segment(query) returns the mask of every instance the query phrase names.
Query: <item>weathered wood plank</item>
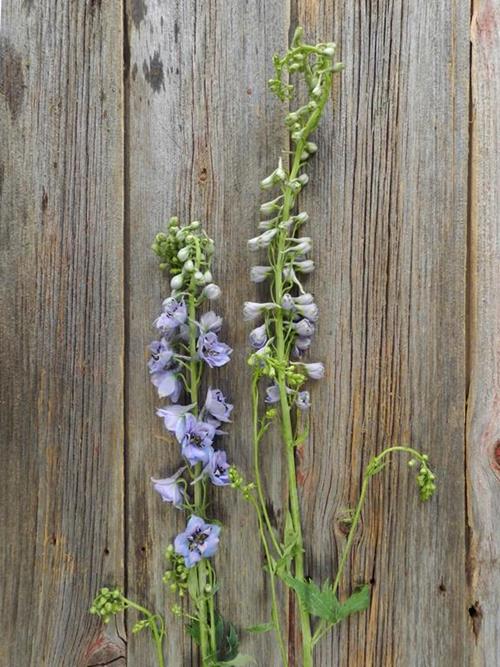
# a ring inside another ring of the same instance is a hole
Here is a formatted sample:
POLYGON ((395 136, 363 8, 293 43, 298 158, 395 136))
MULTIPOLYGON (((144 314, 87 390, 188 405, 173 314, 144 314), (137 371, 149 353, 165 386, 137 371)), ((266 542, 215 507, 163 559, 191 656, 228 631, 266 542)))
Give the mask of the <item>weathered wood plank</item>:
MULTIPOLYGON (((282 146, 279 114, 265 87, 273 50, 286 44, 288 19, 279 3, 224 3, 212 1, 201 3, 128 2, 128 22, 130 42, 129 110, 128 117, 130 193, 129 215, 130 237, 130 341, 127 365, 130 370, 128 388, 129 546, 129 587, 138 597, 144 596, 161 609, 167 605, 160 578, 164 566, 163 551, 181 525, 181 517, 154 497, 148 482, 150 474, 165 474, 180 462, 177 444, 159 439, 166 434, 154 412, 158 401, 148 379, 144 351, 153 334, 151 322, 168 290, 168 282, 160 276, 155 259, 148 250, 152 238, 171 215, 178 214, 183 221, 201 219, 218 246, 215 274, 224 291, 219 307, 226 319, 225 336, 235 349, 232 363, 212 376, 235 402, 235 419, 226 445, 231 458, 250 474, 251 447, 244 434, 250 433, 249 376, 245 362, 247 326, 241 321, 241 304, 253 292, 247 276, 246 240, 253 232, 258 209, 258 181, 272 164, 282 146)), ((241 627, 268 619, 268 606, 255 523, 249 509, 228 489, 215 493, 214 515, 222 518, 226 525, 220 551, 221 611, 241 627)), ((259 664, 279 664, 271 637, 263 636, 245 640, 243 650, 256 656, 259 664)), ((176 622, 168 640, 171 664, 189 664, 189 643, 176 622)), ((130 648, 131 664, 138 664, 147 650, 143 639, 135 639, 130 648)), ((278 466, 269 473, 271 489, 280 489, 278 466)), ((272 452, 268 453, 265 465, 271 470, 272 452)))
POLYGON ((500 434, 500 182, 500 121, 498 111, 500 100, 500 2, 496 0, 474 2, 472 24, 472 86, 471 180, 470 252, 470 377, 468 409, 467 444, 468 479, 469 485, 468 502, 470 533, 470 547, 469 572, 471 587, 470 611, 474 633, 473 664, 481 667, 496 664, 500 653, 500 434))
POLYGON ((305 451, 302 469, 305 524, 307 529, 309 572, 317 579, 331 577, 344 539, 338 517, 357 500, 362 469, 371 456, 390 444, 407 443, 428 452, 439 476, 438 498, 421 507, 409 470, 402 461, 374 481, 343 590, 360 581, 373 582, 371 611, 351 619, 319 647, 317 665, 383 666, 466 665, 471 641, 467 621, 465 570, 464 406, 465 384, 465 251, 466 247, 468 74, 468 3, 437 2, 315 3, 298 0, 296 18, 311 39, 336 39, 346 66, 334 95, 335 107, 318 132, 319 153, 310 172, 312 179, 301 202, 311 216, 319 267, 311 284, 319 300, 321 316, 314 356, 327 361, 327 381, 314 391, 312 437, 305 451))
POLYGON ((115 629, 104 635, 100 622, 87 613, 93 596, 104 579, 123 581, 123 538, 122 363, 123 359, 122 174, 123 151, 121 116, 122 58, 121 3, 3 0, 0 68, 1 188, 1 240, 0 321, 2 381, 0 399, 1 473, 0 494, 2 639, 0 643, 0 664, 7 666, 87 666, 114 660, 116 665, 124 664, 124 644, 115 629))

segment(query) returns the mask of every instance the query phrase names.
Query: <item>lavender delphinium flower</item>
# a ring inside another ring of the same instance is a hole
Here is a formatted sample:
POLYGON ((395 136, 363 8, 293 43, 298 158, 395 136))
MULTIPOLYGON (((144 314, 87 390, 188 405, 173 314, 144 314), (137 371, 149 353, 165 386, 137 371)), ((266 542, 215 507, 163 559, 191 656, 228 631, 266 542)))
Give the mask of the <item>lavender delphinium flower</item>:
POLYGON ((217 334, 211 331, 199 336, 197 346, 199 357, 211 367, 221 367, 230 361, 230 357, 232 350, 228 345, 218 340, 217 334))
POLYGON ((212 424, 199 420, 193 415, 188 413, 179 419, 176 426, 175 433, 177 439, 181 445, 183 457, 193 466, 199 463, 207 463, 213 451, 212 445, 215 435, 215 428, 212 424))
POLYGON ((185 494, 184 490, 180 486, 177 480, 181 476, 185 469, 185 465, 177 471, 173 476, 163 479, 159 479, 151 478, 154 488, 160 495, 163 501, 171 503, 176 507, 180 509, 183 505, 185 494))
POLYGON ((224 395, 220 389, 216 389, 208 388, 204 409, 207 412, 219 422, 230 422, 230 416, 233 409, 233 404, 228 403, 224 395))
POLYGON ((180 325, 185 323, 187 319, 187 308, 185 303, 183 300, 179 301, 173 297, 169 297, 163 301, 163 311, 160 316, 156 319, 155 324, 158 329, 168 331, 176 330, 180 325))
POLYGON ((188 569, 194 566, 202 559, 209 558, 215 554, 217 550, 219 542, 219 536, 221 529, 220 525, 206 523, 203 519, 193 514, 187 524, 185 531, 181 533, 175 538, 174 545, 175 551, 184 558, 185 564, 188 569))
POLYGON ((180 418, 192 410, 195 406, 195 404, 191 404, 186 406, 180 405, 171 405, 157 409, 156 414, 163 418, 165 427, 168 431, 175 432, 180 418))
POLYGON ((203 474, 207 475, 211 482, 217 486, 225 486, 230 484, 229 470, 230 466, 227 460, 227 455, 225 451, 221 450, 218 450, 213 452, 207 464, 203 470, 203 474))

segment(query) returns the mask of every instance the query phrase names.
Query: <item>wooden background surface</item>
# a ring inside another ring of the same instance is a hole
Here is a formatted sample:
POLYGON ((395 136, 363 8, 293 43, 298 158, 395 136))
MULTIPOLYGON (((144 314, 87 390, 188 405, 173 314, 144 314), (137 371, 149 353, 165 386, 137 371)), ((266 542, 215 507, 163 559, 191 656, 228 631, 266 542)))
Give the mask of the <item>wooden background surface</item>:
MULTIPOLYGON (((232 458, 250 473, 248 374, 244 363, 247 328, 240 315, 242 301, 255 295, 244 241, 254 233, 259 201, 258 180, 269 172, 285 142, 281 108, 266 89, 274 51, 284 51, 290 32, 300 22, 310 40, 337 40, 345 67, 316 138, 320 147, 301 206, 310 213, 318 269, 311 282, 322 312, 314 356, 326 361, 327 379, 314 388, 313 430, 300 464, 309 574, 320 580, 332 576, 344 538, 338 515, 357 498, 363 465, 386 444, 405 441, 428 452, 440 478, 438 498, 421 507, 405 464, 398 464, 374 482, 346 582, 372 581, 373 599, 369 612, 352 618, 323 641, 316 656, 319 667, 421 667, 496 666, 500 649, 499 595, 500 512, 500 238, 500 0, 359 0, 238 0, 3 0, 0 34, 1 472, 1 612, 0 663, 2 667, 88 667, 100 665, 147 667, 153 664, 147 637, 128 637, 124 622, 104 629, 86 610, 101 582, 117 582, 149 605, 163 608, 163 549, 178 528, 178 516, 154 497, 147 479, 173 469, 178 451, 159 439, 163 428, 153 412, 157 402, 145 367, 145 348, 152 336, 151 322, 167 289, 148 246, 171 214, 204 221, 218 245, 216 276, 222 286, 227 336, 235 349, 233 363, 217 375, 237 405, 228 447, 232 458)), ((230 490, 217 494, 217 511, 228 524, 221 550, 222 610, 241 627, 266 620, 269 606, 253 519, 230 490)), ((279 665, 276 649, 268 635, 244 639, 243 647, 263 667, 279 665)), ((281 471, 270 446, 265 467, 277 523, 282 518, 281 471)), ((196 664, 184 635, 174 623, 169 640, 170 666, 196 664)))

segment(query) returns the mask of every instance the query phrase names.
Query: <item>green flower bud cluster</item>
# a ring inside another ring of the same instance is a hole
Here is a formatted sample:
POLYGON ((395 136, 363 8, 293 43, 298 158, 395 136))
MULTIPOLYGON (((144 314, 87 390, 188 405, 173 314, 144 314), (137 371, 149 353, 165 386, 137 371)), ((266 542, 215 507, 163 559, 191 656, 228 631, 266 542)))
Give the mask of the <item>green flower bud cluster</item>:
POLYGON ((184 558, 181 556, 175 553, 173 545, 169 545, 166 550, 165 556, 170 566, 170 568, 163 574, 163 582, 168 585, 172 592, 177 592, 181 598, 183 597, 188 586, 187 580, 189 572, 185 565, 184 558))
MULTIPOLYGON (((216 288, 212 284, 212 275, 210 269, 214 248, 213 240, 209 238, 203 230, 199 221, 195 221, 185 226, 180 226, 178 217, 172 217, 169 221, 166 233, 160 233, 156 235, 152 248, 160 259, 160 268, 169 270, 172 277, 171 282, 171 288, 175 291, 180 291, 188 285, 193 283, 201 288, 216 288)), ((207 298, 215 298, 213 295, 207 298)))
POLYGON ((411 468, 417 464, 420 465, 416 479, 419 490, 420 499, 423 501, 430 499, 436 490, 436 482, 435 484, 436 477, 429 467, 428 464, 428 455, 424 454, 418 459, 411 459, 408 464, 411 468))
POLYGON ((229 470, 229 474, 230 484, 231 488, 240 490, 245 500, 249 500, 252 496, 253 492, 255 488, 255 483, 250 483, 246 484, 244 478, 240 472, 236 467, 232 466, 229 470))
POLYGON ((305 382, 307 378, 304 374, 298 371, 295 365, 290 365, 286 371, 286 377, 288 386, 293 389, 297 389, 301 387, 305 382))
POLYGON ((133 625, 132 630, 132 634, 136 634, 143 630, 143 629, 148 628, 151 626, 152 621, 152 617, 149 617, 138 621, 133 625))
POLYGON ((104 623, 108 623, 112 616, 123 611, 126 606, 125 600, 121 592, 118 588, 112 589, 105 587, 101 588, 90 609, 90 613, 97 615, 102 618, 104 623))

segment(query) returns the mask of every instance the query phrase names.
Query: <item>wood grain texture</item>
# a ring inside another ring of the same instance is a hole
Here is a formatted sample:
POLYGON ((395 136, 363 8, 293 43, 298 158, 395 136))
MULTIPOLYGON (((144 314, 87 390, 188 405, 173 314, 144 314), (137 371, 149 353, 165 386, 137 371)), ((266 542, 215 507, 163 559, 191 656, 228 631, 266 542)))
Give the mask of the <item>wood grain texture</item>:
POLYGON ((392 444, 408 443, 428 453, 440 481, 436 499, 421 506, 411 473, 401 459, 373 482, 343 588, 344 594, 361 581, 373 583, 370 612, 351 618, 318 647, 317 665, 447 666, 468 664, 472 636, 467 617, 466 586, 464 452, 465 386, 465 277, 467 205, 468 3, 437 2, 315 3, 298 0, 296 18, 311 40, 335 38, 346 66, 334 93, 334 110, 328 114, 317 133, 318 155, 310 171, 311 181, 301 203, 311 216, 310 230, 316 241, 317 270, 310 285, 318 298, 321 316, 314 356, 327 362, 327 380, 314 390, 312 436, 302 455, 303 503, 311 575, 318 580, 333 576, 344 538, 340 516, 357 501, 362 471, 371 456, 392 444))
MULTIPOLYGON (((346 66, 316 137, 319 147, 300 206, 312 216, 307 230, 315 238, 317 270, 309 284, 319 300, 321 319, 311 358, 326 361, 327 380, 314 386, 311 440, 298 454, 309 574, 317 581, 332 577, 343 541, 342 511, 356 503, 363 466, 386 445, 405 442, 428 452, 439 478, 438 497, 422 507, 405 461, 398 461, 373 483, 342 592, 365 580, 373 583, 370 612, 352 618, 321 643, 315 659, 318 667, 489 667, 496 664, 500 638, 498 599, 500 446, 499 145, 500 1, 474 0, 470 54, 469 3, 455 0, 353 2, 177 0, 3 0, 0 40, 0 278, 0 428, 1 448, 0 523, 2 587, 0 667, 89 667, 108 664, 147 667, 154 664, 150 641, 144 633, 126 642, 122 621, 105 631, 87 609, 101 583, 125 584, 131 597, 166 614, 172 602, 162 582, 164 550, 184 521, 153 494, 148 477, 170 473, 179 461, 177 444, 167 438, 154 410, 160 404, 148 379, 146 347, 155 333, 151 324, 169 288, 148 246, 171 215, 203 221, 218 247, 214 274, 224 293, 218 308, 225 317, 224 335, 234 348, 233 362, 206 379, 228 392, 236 406, 227 446, 231 459, 251 476, 249 377, 245 359, 248 328, 240 316, 242 301, 259 295, 249 281, 246 239, 255 233, 260 195, 258 183, 273 167, 287 140, 282 123, 285 110, 266 90, 274 51, 283 51, 296 24, 303 24, 308 40, 336 39, 346 66), (473 116, 468 151, 470 84, 473 116)), ((221 611, 240 628, 269 620, 269 600, 253 515, 231 490, 214 492, 213 514, 226 524, 217 560, 221 581, 221 611)), ((282 525, 284 480, 273 434, 262 461, 273 520, 282 525)), ((178 621, 169 624, 168 665, 199 664, 178 621)), ((280 664, 272 637, 245 637, 242 648, 263 667, 280 664)), ((283 621, 294 629, 284 597, 283 621)))
POLYGON ((467 438, 468 484, 468 502, 470 533, 469 577, 471 586, 470 611, 474 633, 473 664, 481 666, 497 664, 500 653, 500 580, 499 573, 500 551, 500 294, 500 123, 498 112, 500 97, 500 5, 498 1, 487 0, 475 2, 472 23, 472 78, 471 187, 470 246, 470 329, 471 337, 467 438))
POLYGON ((1 240, 0 321, 1 353, 0 436, 1 440, 0 531, 2 573, 0 663, 4 667, 83 667, 99 664, 125 665, 125 648, 117 627, 104 633, 101 623, 87 612, 96 590, 105 580, 123 582, 123 479, 122 422, 123 305, 122 68, 121 3, 3 0, 0 67, 1 194, 1 240))
MULTIPOLYGON (((164 595, 161 574, 165 568, 163 550, 183 524, 183 516, 160 502, 151 489, 148 477, 174 471, 180 462, 178 446, 173 439, 164 441, 165 431, 154 411, 160 403, 148 378, 145 350, 154 333, 152 322, 169 290, 168 280, 160 274, 154 255, 148 250, 153 238, 172 214, 178 214, 182 222, 201 219, 218 247, 214 276, 223 289, 223 297, 217 306, 225 318, 224 336, 235 349, 232 364, 212 374, 210 381, 223 389, 235 404, 234 419, 227 441, 228 455, 250 475, 251 471, 249 376, 245 360, 248 328, 241 320, 242 301, 254 293, 248 277, 249 263, 245 240, 254 233, 258 210, 258 180, 270 169, 284 142, 279 110, 266 88, 273 50, 286 46, 288 19, 280 3, 152 2, 129 2, 127 8, 130 59, 128 118, 127 122, 130 198, 128 206, 130 235, 128 295, 129 303, 128 403, 128 505, 129 511, 128 574, 130 593, 163 610, 175 600, 164 595)), ((269 605, 254 517, 232 490, 222 489, 215 493, 213 514, 226 523, 217 562, 221 577, 221 611, 240 627, 269 620, 269 605)), ((168 655, 173 665, 197 664, 180 624, 175 620, 170 631, 168 655)), ((260 665, 280 663, 271 637, 263 635, 245 641, 241 650, 255 655, 260 665)), ((270 488, 275 498, 275 514, 280 515, 281 473, 270 450, 264 459, 270 488)), ((137 637, 129 647, 130 664, 138 666, 147 654, 147 638, 137 637)))

